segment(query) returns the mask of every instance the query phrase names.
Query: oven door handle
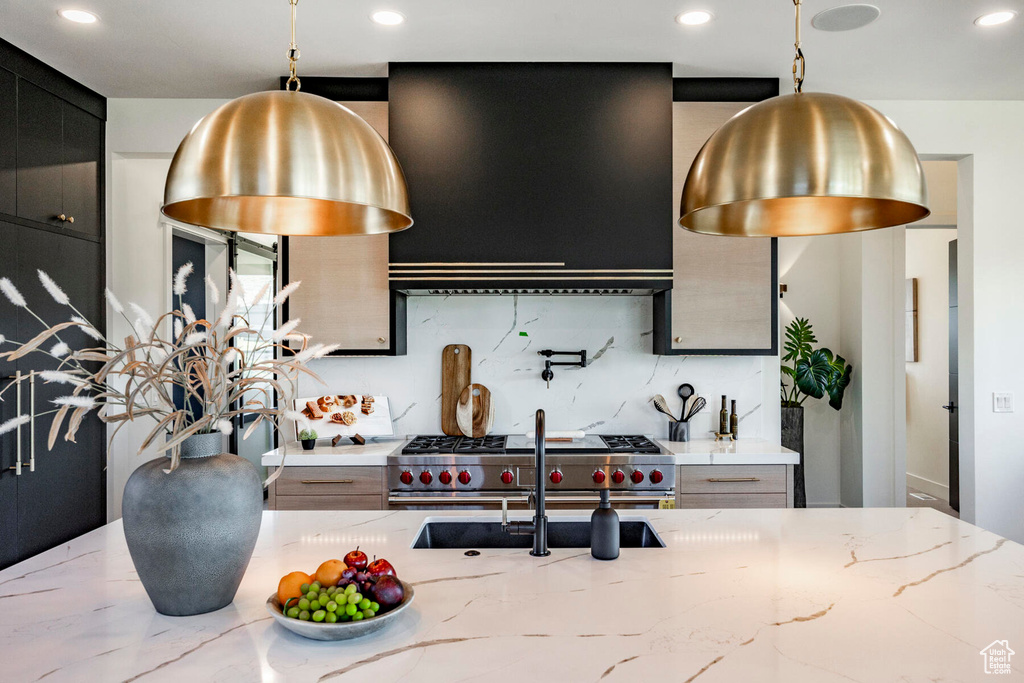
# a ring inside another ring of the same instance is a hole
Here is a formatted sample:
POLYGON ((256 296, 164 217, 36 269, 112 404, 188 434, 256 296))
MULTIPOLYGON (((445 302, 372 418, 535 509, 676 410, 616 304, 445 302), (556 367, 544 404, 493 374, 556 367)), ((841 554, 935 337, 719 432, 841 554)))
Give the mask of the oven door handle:
POLYGON ((511 503, 528 503, 529 498, 525 496, 519 497, 494 496, 488 497, 479 496, 473 497, 458 497, 440 496, 436 497, 424 496, 389 496, 387 501, 391 504, 422 505, 445 505, 493 503, 500 503, 505 500, 511 503))
MULTIPOLYGON (((610 502, 615 503, 655 503, 664 500, 674 500, 674 494, 667 493, 663 495, 630 495, 610 496, 610 502)), ((571 503, 594 503, 600 500, 599 495, 593 496, 578 496, 568 495, 566 496, 547 494, 547 502, 558 503, 568 502, 571 503)))

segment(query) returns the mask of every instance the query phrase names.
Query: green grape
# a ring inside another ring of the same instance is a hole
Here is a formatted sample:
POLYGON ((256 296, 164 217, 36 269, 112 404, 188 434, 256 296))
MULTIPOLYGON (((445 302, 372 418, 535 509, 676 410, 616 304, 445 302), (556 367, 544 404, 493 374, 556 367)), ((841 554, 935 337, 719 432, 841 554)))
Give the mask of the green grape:
POLYGON ((313 613, 312 618, 313 622, 321 622, 324 620, 327 613, 323 610, 318 610, 313 613))
POLYGON ((354 593, 348 596, 348 602, 351 604, 357 604, 363 600, 362 596, 358 593, 354 593))
POLYGON ((338 620, 338 615, 332 612, 328 612, 326 615, 325 620, 328 623, 336 623, 338 620))
POLYGON ((355 615, 358 611, 356 605, 352 604, 348 604, 345 608, 345 613, 350 617, 355 615))
POLYGON ((310 600, 304 597, 298 601, 298 607, 302 610, 308 610, 310 607, 310 600))
POLYGON ((364 611, 370 608, 372 603, 369 599, 363 598, 358 604, 359 609, 364 611))
POLYGON ((306 599, 310 601, 317 599, 318 595, 318 593, 312 590, 310 590, 305 596, 306 599))
POLYGON ((364 617, 363 613, 357 611, 353 616, 352 614, 352 620, 355 621, 359 621, 363 619, 364 617))
POLYGON ((365 609, 361 612, 365 618, 371 618, 376 615, 375 614, 372 610, 368 609, 365 609))
POLYGON ((353 583, 348 585, 345 589, 344 593, 347 595, 351 595, 357 591, 357 586, 353 583))
POLYGON ((310 602, 310 610, 315 611, 320 609, 321 607, 319 600, 314 600, 310 602))
POLYGON ((310 586, 310 590, 319 593, 320 589, 321 589, 321 585, 318 581, 314 581, 310 586))
POLYGON ((300 613, 298 618, 305 621, 309 621, 311 617, 309 611, 307 610, 302 610, 300 613))
POLYGON ((309 592, 310 588, 310 584, 309 583, 305 583, 301 585, 300 589, 301 593, 305 594, 309 592))
POLYGON ((333 596, 336 591, 337 591, 337 587, 335 586, 329 586, 326 591, 329 596, 333 596))
POLYGON ((345 613, 344 609, 338 609, 340 610, 336 613, 337 615, 338 621, 343 622, 350 621, 351 617, 345 613))
POLYGON ((378 602, 372 601, 370 605, 370 609, 371 609, 375 612, 379 612, 380 610, 380 606, 378 602))
POLYGON ((301 610, 297 607, 292 607, 287 610, 286 616, 290 618, 298 618, 301 610))
POLYGON ((337 611, 338 607, 337 603, 332 600, 329 600, 324 607, 327 611, 332 613, 337 611))

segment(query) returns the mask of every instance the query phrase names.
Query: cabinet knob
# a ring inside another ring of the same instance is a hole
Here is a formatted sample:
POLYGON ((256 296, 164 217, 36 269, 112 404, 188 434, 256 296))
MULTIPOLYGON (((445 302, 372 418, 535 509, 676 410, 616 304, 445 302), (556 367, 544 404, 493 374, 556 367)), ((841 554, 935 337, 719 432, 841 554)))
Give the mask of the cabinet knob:
POLYGON ((66 215, 62 213, 58 215, 58 219, 62 221, 62 222, 67 220, 67 219, 66 215))
POLYGON ((73 216, 68 216, 67 221, 68 222, 73 224, 75 220, 73 216))
POLYGON ((380 343, 382 344, 386 342, 386 338, 384 337, 378 337, 377 339, 378 343, 380 343))
POLYGON ((674 341, 677 343, 682 343, 683 339, 682 337, 675 337, 674 341))

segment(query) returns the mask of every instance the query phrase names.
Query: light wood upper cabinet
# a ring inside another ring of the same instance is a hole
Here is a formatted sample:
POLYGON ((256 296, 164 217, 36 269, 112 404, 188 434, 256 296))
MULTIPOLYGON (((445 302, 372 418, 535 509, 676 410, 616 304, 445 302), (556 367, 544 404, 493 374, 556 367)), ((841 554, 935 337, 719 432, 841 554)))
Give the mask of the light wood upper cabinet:
MULTIPOLYGON (((292 237, 287 240, 286 254, 288 280, 301 280, 303 284, 289 299, 288 317, 302 319, 301 329, 317 342, 341 344, 342 351, 388 354, 404 353, 404 339, 392 339, 393 296, 389 291, 388 272, 388 235, 330 237, 292 237)), ((388 140, 388 102, 340 102, 365 120, 388 140)), ((404 338, 404 323, 401 327, 404 338)))
MULTIPOLYGON (((669 318, 669 330, 655 330, 670 339, 667 348, 656 348, 657 353, 729 354, 774 355, 777 351, 777 290, 776 241, 771 239, 708 236, 690 232, 676 225, 673 230, 674 278, 672 292, 661 299, 670 305, 668 311, 659 311, 656 303, 655 317, 661 314, 669 318)), ((735 102, 675 102, 673 106, 673 190, 674 214, 677 219, 682 191, 690 165, 707 139, 728 119, 751 104, 735 102)))

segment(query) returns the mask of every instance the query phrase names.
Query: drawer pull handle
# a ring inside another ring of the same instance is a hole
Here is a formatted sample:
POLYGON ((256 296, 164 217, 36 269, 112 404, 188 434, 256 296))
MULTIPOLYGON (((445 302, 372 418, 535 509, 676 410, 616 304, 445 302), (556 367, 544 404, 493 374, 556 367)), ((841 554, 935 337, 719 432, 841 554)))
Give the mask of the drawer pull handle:
POLYGON ((756 477, 734 477, 732 478, 708 478, 707 481, 713 483, 726 483, 749 482, 757 482, 761 480, 756 477))
POLYGON ((321 480, 305 479, 300 481, 303 484, 309 485, 324 484, 351 484, 355 481, 351 479, 329 480, 321 480))

